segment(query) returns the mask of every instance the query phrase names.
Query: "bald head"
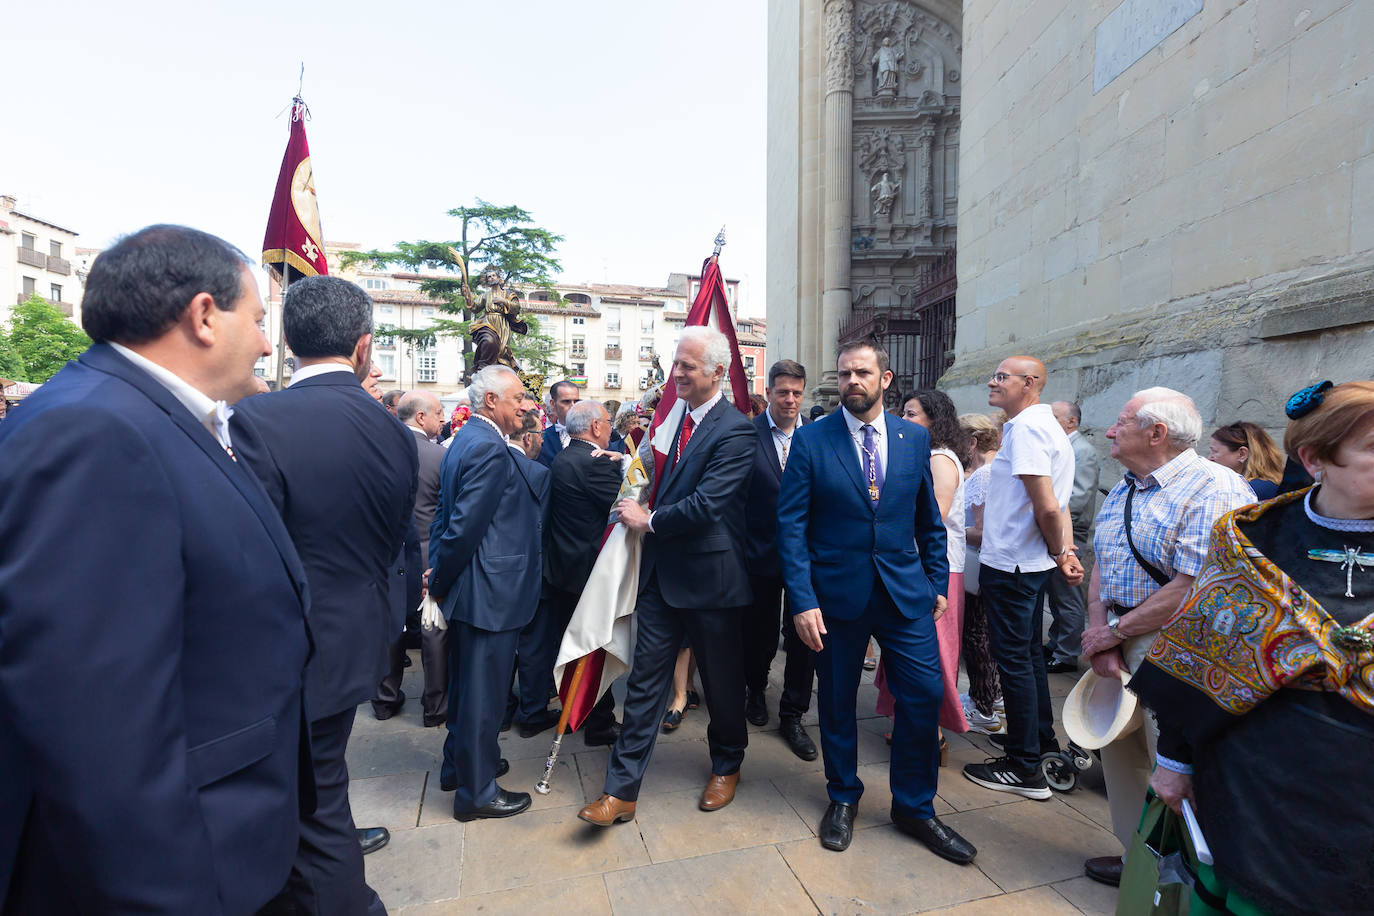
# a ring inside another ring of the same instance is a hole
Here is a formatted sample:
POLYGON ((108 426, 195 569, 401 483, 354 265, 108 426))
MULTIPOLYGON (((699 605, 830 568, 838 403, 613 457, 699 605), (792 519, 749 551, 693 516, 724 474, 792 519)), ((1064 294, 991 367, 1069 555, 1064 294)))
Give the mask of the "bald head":
POLYGON ((443 409, 439 399, 432 391, 416 390, 403 394, 397 403, 397 417, 401 422, 420 430, 431 438, 437 435, 443 423, 443 409))
POLYGON ((990 406, 1001 408, 1011 419, 1027 407, 1038 403, 1046 383, 1047 371, 1043 363, 1034 357, 1019 355, 1003 359, 988 382, 990 406))

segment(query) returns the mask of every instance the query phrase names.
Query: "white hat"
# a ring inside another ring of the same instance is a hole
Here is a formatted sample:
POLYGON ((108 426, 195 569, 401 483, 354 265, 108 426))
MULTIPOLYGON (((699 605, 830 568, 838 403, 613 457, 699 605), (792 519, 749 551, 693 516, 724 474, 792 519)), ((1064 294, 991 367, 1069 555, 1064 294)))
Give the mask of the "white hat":
POLYGON ((1135 695, 1125 688, 1121 679, 1100 677, 1094 670, 1088 670, 1068 694, 1063 708, 1062 719, 1065 731, 1072 742, 1085 750, 1098 750, 1141 726, 1143 716, 1135 695))

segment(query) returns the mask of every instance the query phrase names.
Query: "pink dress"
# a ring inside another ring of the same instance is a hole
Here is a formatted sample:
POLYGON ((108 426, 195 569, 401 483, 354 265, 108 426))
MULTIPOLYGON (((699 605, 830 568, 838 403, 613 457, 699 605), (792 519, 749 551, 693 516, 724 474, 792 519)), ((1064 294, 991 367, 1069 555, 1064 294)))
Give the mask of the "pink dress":
MULTIPOLYGON (((937 449, 931 453, 945 455, 956 464, 959 484, 951 504, 950 519, 946 523, 950 571, 946 612, 935 624, 945 691, 939 710, 938 722, 941 727, 956 733, 968 732, 969 728, 959 696, 957 685, 963 626, 963 571, 965 547, 963 521, 963 474, 957 458, 948 449, 937 449)), ((880 662, 874 678, 879 692, 876 709, 879 715, 894 716, 895 701, 887 686, 884 668, 880 662)))

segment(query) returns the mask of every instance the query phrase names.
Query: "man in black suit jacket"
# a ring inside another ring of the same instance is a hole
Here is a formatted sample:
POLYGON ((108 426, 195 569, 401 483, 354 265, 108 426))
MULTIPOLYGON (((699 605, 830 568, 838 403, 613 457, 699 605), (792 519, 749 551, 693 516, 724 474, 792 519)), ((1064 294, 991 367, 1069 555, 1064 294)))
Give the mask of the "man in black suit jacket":
POLYGON ((298 364, 290 388, 239 402, 232 423, 239 456, 258 476, 278 509, 305 566, 310 588, 315 654, 305 674, 318 800, 315 813, 301 821, 301 842, 287 890, 300 910, 313 914, 385 913, 384 907, 364 879, 360 845, 349 805, 345 752, 357 705, 371 698, 386 666, 388 648, 401 629, 387 592, 416 499, 417 461, 415 438, 359 385, 371 367, 372 301, 359 287, 341 279, 321 276, 292 283, 283 302, 283 330, 298 364))
POLYGON ((272 351, 258 323, 265 314, 250 261, 228 243, 195 229, 152 226, 124 238, 96 258, 86 284, 82 322, 94 344, 12 412, 0 429, 0 913, 15 915, 61 913, 254 913, 282 888, 295 855, 300 809, 314 804, 302 710, 302 674, 309 651, 305 575, 287 532, 258 480, 234 456, 225 405, 255 391, 253 363, 272 351))
POLYGON ((624 727, 609 760, 604 795, 581 810, 579 817, 602 827, 633 818, 637 796, 653 747, 673 675, 674 661, 686 634, 694 648, 710 715, 708 735, 713 770, 698 807, 714 811, 732 802, 747 742, 740 619, 751 598, 745 562, 745 497, 753 464, 755 432, 748 419, 721 395, 720 386, 731 357, 726 337, 710 327, 690 327, 683 330, 672 367, 677 396, 685 406, 656 495, 652 513, 628 498, 617 504, 621 522, 644 536, 636 613, 638 630, 624 711, 624 727))
MULTIPOLYGON (((572 406, 565 418, 571 441, 553 463, 548 521, 545 531, 543 586, 540 613, 548 622, 542 638, 541 669, 552 672, 562 638, 594 566, 622 478, 621 462, 592 454, 597 449, 608 450, 610 419, 601 403, 586 401, 572 406)), ((587 746, 613 745, 620 731, 613 715, 614 697, 608 690, 589 714, 581 729, 587 746)))
MULTIPOLYGON (((414 611, 420 603, 421 581, 428 557, 430 529, 438 499, 440 467, 446 449, 432 441, 444 424, 442 405, 437 396, 428 391, 416 390, 403 395, 398 402, 397 417, 414 436, 418 454, 418 483, 413 513, 414 533, 418 554, 413 560, 408 557, 405 566, 407 581, 407 610, 414 611)), ((448 676, 447 664, 448 630, 431 627, 421 629, 421 659, 423 670, 422 721, 425 728, 443 725, 447 717, 448 676)), ((405 700, 401 685, 404 669, 405 646, 403 637, 393 642, 390 651, 389 670, 379 686, 373 707, 375 717, 384 720, 399 712, 405 700)))
POLYGON ((806 382, 805 368, 791 360, 780 360, 769 369, 767 393, 768 408, 752 421, 757 432, 754 467, 747 498, 747 558, 754 601, 744 620, 744 646, 747 720, 760 727, 769 721, 765 695, 770 664, 776 654, 780 628, 786 657, 782 695, 779 702, 779 733, 798 757, 809 762, 818 756, 817 748, 799 721, 809 708, 814 677, 812 651, 803 644, 788 614, 783 614, 784 589, 776 544, 778 492, 794 431, 801 425, 800 410, 806 382))
POLYGON ((520 630, 535 616, 540 587, 542 510, 548 491, 548 471, 510 448, 508 437, 519 431, 527 407, 519 376, 507 367, 493 364, 475 373, 467 391, 474 414, 454 438, 443 459, 439 501, 430 533, 430 591, 450 624, 450 696, 440 789, 455 791, 454 814, 459 821, 516 815, 530 806, 529 793, 504 791, 495 781, 503 770, 498 745, 500 724, 510 686, 520 630))
POLYGON ((565 446, 569 437, 565 424, 568 410, 580 400, 580 390, 572 382, 564 380, 554 383, 550 388, 548 396, 548 405, 555 422, 543 431, 543 445, 537 459, 545 468, 551 468, 553 461, 565 446))

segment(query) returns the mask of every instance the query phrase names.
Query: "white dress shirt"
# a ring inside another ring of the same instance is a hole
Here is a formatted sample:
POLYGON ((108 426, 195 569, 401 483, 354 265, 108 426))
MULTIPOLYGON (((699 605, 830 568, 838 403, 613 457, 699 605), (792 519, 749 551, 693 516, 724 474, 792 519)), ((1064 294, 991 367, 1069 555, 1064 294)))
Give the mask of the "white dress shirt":
POLYGON ((353 376, 353 370, 350 366, 329 362, 324 363, 317 363, 305 366, 294 371, 291 380, 292 384, 320 375, 332 372, 346 372, 353 376))
POLYGON ((217 440, 232 455, 232 450, 228 422, 233 410, 226 402, 214 400, 166 368, 121 344, 109 340, 110 346, 165 387, 217 440))
MULTIPOLYGON (((866 457, 862 444, 865 438, 861 428, 866 424, 851 414, 847 409, 842 407, 842 413, 851 437, 854 442, 861 473, 867 482, 866 457)), ((872 422, 875 432, 875 444, 874 451, 877 456, 885 478, 888 467, 887 413, 883 412, 872 422)))
POLYGON ((772 434, 773 442, 779 461, 780 467, 785 468, 786 461, 789 453, 793 434, 801 423, 800 416, 795 422, 791 431, 783 431, 776 423, 769 409, 764 411, 772 434))

